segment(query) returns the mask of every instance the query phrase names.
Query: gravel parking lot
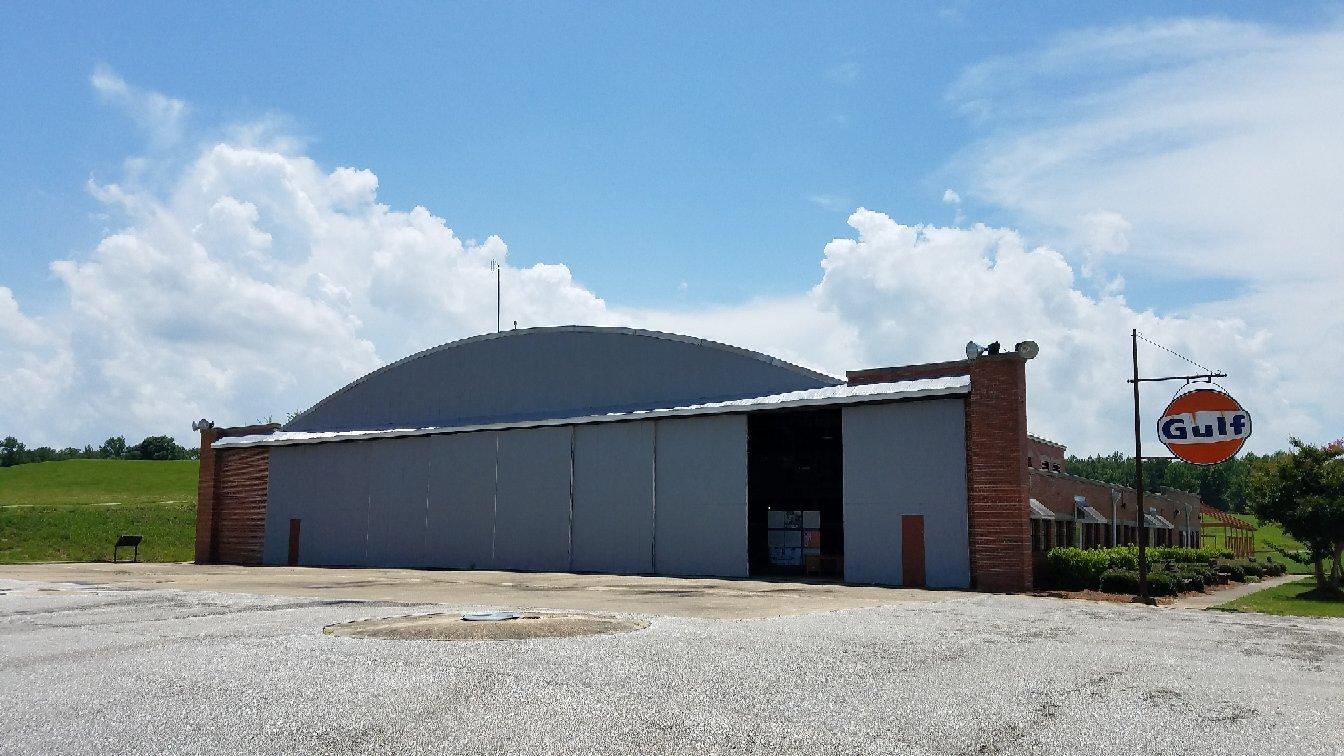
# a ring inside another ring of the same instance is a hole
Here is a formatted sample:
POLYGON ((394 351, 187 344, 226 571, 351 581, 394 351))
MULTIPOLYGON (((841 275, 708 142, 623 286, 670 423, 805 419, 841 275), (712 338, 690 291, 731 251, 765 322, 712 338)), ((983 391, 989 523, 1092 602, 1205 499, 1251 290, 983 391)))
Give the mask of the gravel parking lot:
POLYGON ((722 753, 1248 753, 1339 754, 1344 726, 1344 622, 969 594, 772 618, 730 619, 638 614, 648 627, 624 634, 511 641, 412 641, 333 637, 323 627, 360 618, 485 608, 0 579, 0 751, 7 753, 722 753))

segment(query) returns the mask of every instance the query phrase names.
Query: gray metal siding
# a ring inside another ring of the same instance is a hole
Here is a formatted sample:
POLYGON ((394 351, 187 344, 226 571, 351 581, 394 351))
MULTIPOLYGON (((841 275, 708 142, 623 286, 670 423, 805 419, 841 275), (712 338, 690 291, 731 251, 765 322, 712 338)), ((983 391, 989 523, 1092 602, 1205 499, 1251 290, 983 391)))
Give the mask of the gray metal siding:
POLYGON ((502 569, 564 571, 569 569, 571 450, 572 427, 558 427, 507 431, 498 433, 499 446, 494 543, 495 566, 502 569))
POLYGON ((286 564, 289 519, 301 518, 300 565, 366 565, 369 502, 367 444, 340 443, 300 447, 275 448, 271 451, 266 536, 263 557, 267 564, 286 564))
POLYGON ((425 529, 425 564, 432 568, 483 569, 493 566, 492 549, 494 522, 496 471, 496 433, 485 432, 428 437, 429 510, 425 529))
POLYGON ((430 454, 430 438, 404 438, 364 444, 365 462, 368 466, 370 496, 367 565, 416 568, 425 566, 425 542, 430 454))
POLYGON ((924 514, 926 574, 928 587, 967 588, 970 582, 967 507, 964 403, 960 398, 844 408, 842 416, 844 451, 843 493, 845 552, 845 579, 849 582, 899 585, 902 581, 900 516, 924 514))
POLYGON ((656 422, 655 570, 661 574, 739 576, 747 575, 747 473, 746 418, 743 414, 660 421, 656 422))
POLYGON ((574 513, 572 537, 572 570, 626 574, 649 573, 653 571, 653 498, 654 422, 626 422, 575 428, 574 475, 574 513))

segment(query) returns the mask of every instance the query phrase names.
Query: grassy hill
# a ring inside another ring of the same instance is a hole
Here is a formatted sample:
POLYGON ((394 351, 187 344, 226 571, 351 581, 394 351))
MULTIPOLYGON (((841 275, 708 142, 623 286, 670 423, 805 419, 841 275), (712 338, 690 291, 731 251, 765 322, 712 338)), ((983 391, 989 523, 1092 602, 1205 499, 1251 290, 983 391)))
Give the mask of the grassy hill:
MULTIPOLYGON (((1277 525, 1270 523, 1261 523, 1255 515, 1247 513, 1237 513, 1233 515, 1258 527, 1255 534, 1256 558, 1262 560, 1270 556, 1276 561, 1285 563, 1290 574, 1313 574, 1311 565, 1302 565, 1287 559, 1268 547, 1268 544, 1274 544, 1291 551, 1295 551, 1303 548, 1302 544, 1288 535, 1277 525)), ((1206 527, 1214 521, 1205 518, 1206 527)))
POLYGON ((140 559, 151 561, 183 561, 191 559, 193 549, 198 461, 70 460, 19 465, 0 469, 0 563, 47 561, 110 561, 113 542, 120 533, 144 535, 140 559))

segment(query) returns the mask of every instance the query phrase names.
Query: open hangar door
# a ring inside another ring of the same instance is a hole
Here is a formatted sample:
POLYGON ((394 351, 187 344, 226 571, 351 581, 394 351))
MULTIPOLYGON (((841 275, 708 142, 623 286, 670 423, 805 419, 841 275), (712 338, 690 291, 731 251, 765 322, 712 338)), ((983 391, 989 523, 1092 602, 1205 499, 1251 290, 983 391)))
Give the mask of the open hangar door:
POLYGON ((844 537, 842 415, 839 408, 758 412, 748 415, 748 544, 751 575, 801 575, 842 579, 844 575, 844 537))

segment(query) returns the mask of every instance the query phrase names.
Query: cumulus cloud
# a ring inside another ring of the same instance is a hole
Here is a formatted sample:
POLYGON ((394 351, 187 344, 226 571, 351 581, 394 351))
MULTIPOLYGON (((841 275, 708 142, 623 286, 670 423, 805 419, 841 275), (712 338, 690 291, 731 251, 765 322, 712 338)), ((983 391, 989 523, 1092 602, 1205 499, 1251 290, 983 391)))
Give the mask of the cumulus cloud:
POLYGON ((32 440, 72 443, 114 433, 170 432, 186 439, 185 423, 199 416, 244 423, 305 408, 323 394, 385 362, 435 344, 494 328, 494 262, 503 267, 505 316, 523 326, 603 321, 605 303, 574 283, 565 265, 511 266, 505 242, 494 236, 479 244, 463 243, 442 220, 421 207, 399 212, 376 201, 377 178, 368 170, 324 170, 304 156, 241 142, 209 145, 178 171, 176 180, 160 191, 130 184, 92 185, 92 191, 124 225, 108 235, 84 258, 54 262, 51 267, 69 297, 59 325, 44 327, 21 314, 8 289, 0 289, 0 354, 7 385, 27 387, 25 404, 0 405, 0 419, 32 440))
POLYGON ((0 286, 0 388, 0 436, 13 434, 18 429, 33 429, 46 420, 46 414, 55 408, 55 402, 70 385, 72 357, 59 333, 43 323, 22 313, 10 288, 0 286))

